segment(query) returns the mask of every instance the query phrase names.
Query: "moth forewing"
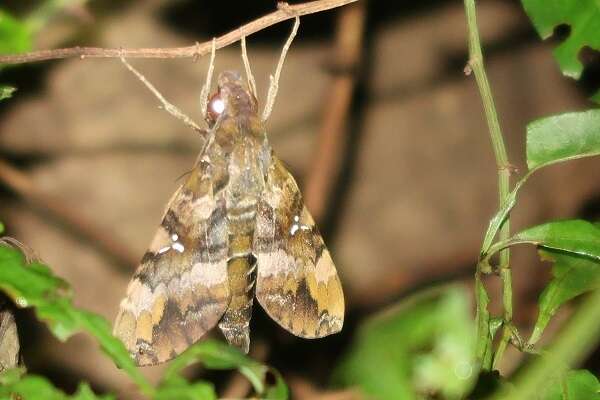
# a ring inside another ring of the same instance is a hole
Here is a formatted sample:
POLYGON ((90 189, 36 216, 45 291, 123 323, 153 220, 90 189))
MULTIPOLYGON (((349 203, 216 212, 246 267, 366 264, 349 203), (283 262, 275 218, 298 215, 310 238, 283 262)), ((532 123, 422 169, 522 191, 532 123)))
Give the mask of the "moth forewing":
POLYGON ((227 256, 228 240, 225 213, 225 203, 222 197, 213 195, 213 180, 205 164, 200 163, 195 167, 187 181, 175 194, 169 203, 161 224, 151 244, 127 289, 127 296, 121 303, 120 310, 115 323, 114 332, 125 344, 138 365, 152 365, 169 360, 198 340, 219 321, 227 308, 231 297, 227 276, 227 256))
POLYGON ((342 328, 344 316, 344 299, 340 281, 331 257, 315 224, 313 219, 303 203, 299 189, 294 179, 277 158, 273 157, 267 176, 265 192, 258 204, 254 245, 257 261, 256 295, 259 302, 269 315, 282 326, 295 335, 306 338, 316 338, 339 332, 342 328))

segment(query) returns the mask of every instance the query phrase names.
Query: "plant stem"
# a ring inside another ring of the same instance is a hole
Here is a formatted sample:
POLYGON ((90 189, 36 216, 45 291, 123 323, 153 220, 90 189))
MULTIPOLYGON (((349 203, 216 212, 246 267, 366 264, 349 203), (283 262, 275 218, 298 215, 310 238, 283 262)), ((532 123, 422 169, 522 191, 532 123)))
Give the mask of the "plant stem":
MULTIPOLYGON (((503 206, 509 194, 510 176, 510 166, 499 121, 490 86, 485 70, 476 18, 475 0, 464 0, 468 31, 469 57, 468 67, 474 72, 484 109, 498 171, 498 185, 499 207, 503 206)), ((510 339, 510 326, 512 322, 512 278, 509 263, 510 251, 506 249, 500 252, 500 274, 503 284, 503 292, 504 322, 502 338, 499 347, 499 351, 494 358, 494 367, 496 366, 506 345, 510 339)), ((499 235, 500 240, 507 240, 510 235, 509 219, 507 218, 500 230, 499 235)), ((478 336, 478 340, 482 340, 481 331, 478 336)), ((479 274, 480 263, 477 267, 479 274)), ((478 300, 478 307, 482 304, 478 300)))

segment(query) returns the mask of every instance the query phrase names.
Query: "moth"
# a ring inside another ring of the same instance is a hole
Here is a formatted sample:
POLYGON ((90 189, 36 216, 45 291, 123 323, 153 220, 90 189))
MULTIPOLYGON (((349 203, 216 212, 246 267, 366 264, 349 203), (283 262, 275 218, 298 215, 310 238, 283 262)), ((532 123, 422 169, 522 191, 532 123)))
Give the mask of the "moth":
MULTIPOLYGON (((138 365, 154 365, 172 359, 217 326, 230 344, 248 353, 250 342, 250 323, 254 296, 272 319, 294 335, 305 338, 319 338, 341 331, 344 317, 344 297, 335 266, 311 215, 304 205, 297 183, 281 161, 275 156, 267 138, 265 124, 274 100, 281 65, 298 26, 298 19, 285 46, 275 76, 272 80, 263 116, 259 116, 255 85, 249 67, 243 38, 242 53, 248 81, 244 82, 239 73, 229 71, 219 74, 217 91, 209 99, 207 95, 214 58, 214 41, 207 83, 202 91, 207 100, 203 110, 208 126, 205 143, 190 174, 168 203, 162 222, 129 285, 115 322, 114 332, 124 343, 138 365)), ((191 124, 181 112, 161 99, 167 110, 191 124)), ((126 64, 150 89, 154 88, 122 58, 126 64)))

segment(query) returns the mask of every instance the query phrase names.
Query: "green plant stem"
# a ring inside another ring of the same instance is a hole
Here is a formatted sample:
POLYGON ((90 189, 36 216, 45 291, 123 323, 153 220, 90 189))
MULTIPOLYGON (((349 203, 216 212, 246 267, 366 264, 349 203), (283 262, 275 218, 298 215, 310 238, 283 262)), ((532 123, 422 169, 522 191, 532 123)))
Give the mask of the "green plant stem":
MULTIPOLYGON (((474 72, 476 80, 482 100, 498 171, 498 184, 499 208, 504 205, 508 197, 510 189, 510 166, 499 121, 490 86, 485 70, 476 19, 475 0, 464 0, 468 31, 469 59, 468 67, 474 72)), ((510 339, 510 335, 508 331, 512 322, 512 281, 509 262, 510 262, 510 251, 506 249, 500 252, 500 273, 503 283, 503 303, 504 311, 503 316, 505 323, 503 327, 503 333, 499 349, 503 350, 510 339)), ((499 236, 500 241, 510 238, 510 226, 508 217, 500 229, 499 236)), ((486 340, 480 331, 477 340, 486 340)), ((500 359, 498 357, 494 357, 494 367, 500 359)), ((482 305, 478 298, 478 307, 482 305)), ((481 267, 479 262, 477 269, 481 267)))
MULTIPOLYGON (((505 309, 502 336, 493 358, 492 369, 497 369, 500 361, 501 360, 509 342, 512 336, 511 322, 512 318, 512 313, 511 316, 511 320, 507 319, 506 311, 505 309)), ((503 283, 503 304, 512 304, 512 298, 506 298, 506 296, 512 296, 512 277, 509 268, 503 268, 500 272, 503 283)))

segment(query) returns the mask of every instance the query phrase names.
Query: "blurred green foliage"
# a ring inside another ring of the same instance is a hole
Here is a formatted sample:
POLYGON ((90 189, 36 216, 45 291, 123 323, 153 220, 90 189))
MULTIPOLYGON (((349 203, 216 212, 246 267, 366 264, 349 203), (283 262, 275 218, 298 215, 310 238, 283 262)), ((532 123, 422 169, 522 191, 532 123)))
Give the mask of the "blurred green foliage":
POLYGON ((471 390, 478 373, 477 366, 473 364, 474 354, 474 325, 471 315, 470 302, 465 288, 458 286, 451 286, 430 290, 408 299, 386 314, 367 322, 361 327, 351 348, 334 373, 334 380, 337 384, 345 386, 359 386, 365 393, 378 399, 416 399, 425 394, 437 394, 447 399, 460 399, 471 390))
POLYGON ((26 375, 24 369, 15 368, 0 375, 0 399, 12 400, 18 398, 24 399, 65 400, 111 400, 116 398, 110 395, 103 396, 99 396, 94 393, 86 383, 81 383, 78 388, 76 393, 70 396, 55 388, 46 378, 32 374, 26 375))
POLYGON ((4 54, 24 52, 31 49, 33 40, 31 31, 25 22, 22 22, 8 13, 8 12, 0 8, 0 54, 4 54))
MULTIPOLYGON (((10 86, 0 85, 0 101, 3 100, 10 98, 12 95, 16 90, 16 88, 10 86)), ((0 232, 1 234, 1 230, 0 232)))
POLYGON ((541 397, 542 400, 600 400, 600 383, 596 377, 590 372, 586 370, 572 370, 550 383, 549 387, 541 397))

